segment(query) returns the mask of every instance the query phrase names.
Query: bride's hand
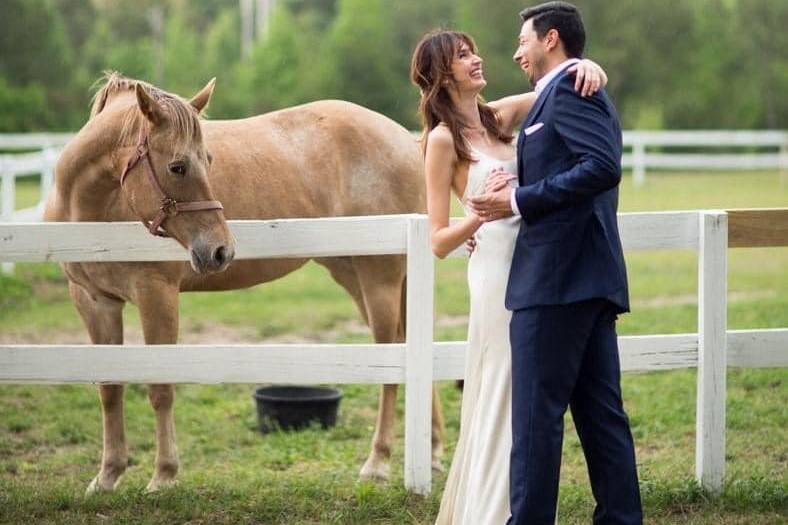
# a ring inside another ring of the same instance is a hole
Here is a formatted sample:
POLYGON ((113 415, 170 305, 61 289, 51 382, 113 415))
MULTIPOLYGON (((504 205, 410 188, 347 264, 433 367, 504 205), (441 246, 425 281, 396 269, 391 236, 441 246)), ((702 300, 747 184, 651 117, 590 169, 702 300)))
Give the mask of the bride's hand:
POLYGON ((500 190, 507 186, 511 181, 516 180, 517 176, 504 171, 502 167, 496 167, 491 170, 490 174, 485 181, 485 193, 492 193, 500 190))
POLYGON ((593 94, 606 85, 608 80, 607 76, 602 68, 596 63, 588 59, 584 59, 569 68, 567 72, 576 74, 575 90, 579 92, 585 97, 593 94))
POLYGON ((472 255, 476 247, 476 241, 475 236, 471 236, 466 240, 465 244, 466 250, 467 252, 469 257, 472 255))

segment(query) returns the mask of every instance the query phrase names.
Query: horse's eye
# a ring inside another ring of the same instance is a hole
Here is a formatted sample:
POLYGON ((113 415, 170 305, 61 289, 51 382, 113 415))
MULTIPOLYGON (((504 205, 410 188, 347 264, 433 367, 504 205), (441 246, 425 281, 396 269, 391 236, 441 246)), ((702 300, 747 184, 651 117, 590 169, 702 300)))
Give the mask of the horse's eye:
POLYGON ((184 175, 186 172, 186 167, 184 163, 180 162, 174 162, 176 163, 171 163, 168 167, 169 171, 172 173, 179 175, 184 175))

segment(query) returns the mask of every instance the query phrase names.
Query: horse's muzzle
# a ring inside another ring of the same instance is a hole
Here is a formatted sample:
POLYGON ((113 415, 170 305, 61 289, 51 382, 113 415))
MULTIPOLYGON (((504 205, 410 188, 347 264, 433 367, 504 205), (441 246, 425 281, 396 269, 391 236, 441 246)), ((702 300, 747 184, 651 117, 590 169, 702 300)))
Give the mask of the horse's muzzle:
POLYGON ((195 242, 190 249, 191 261, 192 268, 195 272, 200 274, 217 273, 225 270, 234 257, 235 254, 233 245, 219 245, 199 242, 195 242))

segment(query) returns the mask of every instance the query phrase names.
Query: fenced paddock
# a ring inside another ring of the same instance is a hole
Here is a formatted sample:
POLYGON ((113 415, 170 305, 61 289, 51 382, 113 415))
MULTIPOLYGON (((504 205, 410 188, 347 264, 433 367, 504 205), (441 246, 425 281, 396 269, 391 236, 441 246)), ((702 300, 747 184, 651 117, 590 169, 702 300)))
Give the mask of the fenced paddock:
MULTIPOLYGON (((427 219, 422 216, 382 216, 378 217, 267 221, 231 221, 231 228, 238 241, 237 258, 351 255, 408 254, 408 326, 406 343, 386 345, 199 345, 121 346, 71 345, 0 345, 0 383, 292 383, 405 383, 405 484, 408 489, 425 495, 431 488, 430 449, 430 401, 432 380, 463 378, 466 342, 433 343, 433 296, 434 276, 427 219)), ((788 245, 788 209, 770 210, 700 211, 620 214, 619 221, 625 250, 689 249, 698 251, 698 334, 632 336, 619 338, 623 371, 644 371, 697 367, 696 476, 706 489, 720 491, 725 470, 725 399, 727 366, 758 368, 788 366, 788 329, 726 331, 727 248, 788 245)), ((187 260, 187 253, 172 240, 151 238, 137 223, 4 224, 0 224, 0 260, 13 262, 138 261, 187 260)))

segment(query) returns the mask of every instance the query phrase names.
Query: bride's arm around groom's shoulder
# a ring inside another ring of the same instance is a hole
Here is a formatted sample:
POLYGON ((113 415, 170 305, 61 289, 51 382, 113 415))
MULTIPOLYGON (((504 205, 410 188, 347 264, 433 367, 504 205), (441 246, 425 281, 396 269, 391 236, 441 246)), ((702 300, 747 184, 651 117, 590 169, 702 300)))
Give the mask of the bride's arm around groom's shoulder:
MULTIPOLYGON (((526 93, 508 96, 494 101, 489 102, 489 106, 493 107, 498 113, 503 129, 507 133, 512 133, 522 125, 537 98, 537 94, 532 91, 526 93)), ((585 59, 570 67, 568 72, 575 74, 575 90, 583 96, 591 95, 607 84, 607 76, 601 66, 591 60, 585 59)))

